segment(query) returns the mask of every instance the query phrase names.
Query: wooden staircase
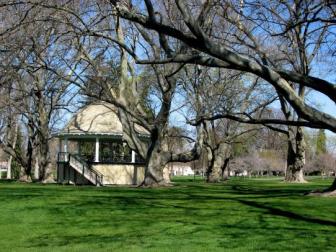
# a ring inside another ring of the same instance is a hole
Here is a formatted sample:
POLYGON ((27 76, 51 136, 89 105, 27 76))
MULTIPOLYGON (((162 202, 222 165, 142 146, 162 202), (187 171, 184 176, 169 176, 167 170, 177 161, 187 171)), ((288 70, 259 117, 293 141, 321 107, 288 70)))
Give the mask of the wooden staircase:
POLYGON ((103 186, 103 174, 88 165, 79 155, 62 152, 61 152, 59 153, 58 154, 58 161, 59 165, 60 163, 64 164, 73 169, 78 173, 80 174, 90 182, 95 185, 98 186, 103 186))

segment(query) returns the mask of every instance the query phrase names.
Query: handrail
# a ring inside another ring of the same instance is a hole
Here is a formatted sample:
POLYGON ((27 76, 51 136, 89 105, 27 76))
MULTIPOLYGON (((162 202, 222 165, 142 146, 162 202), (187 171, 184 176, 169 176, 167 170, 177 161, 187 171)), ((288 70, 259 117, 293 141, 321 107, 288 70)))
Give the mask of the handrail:
MULTIPOLYGON (((73 164, 72 166, 76 166, 76 162, 78 163, 83 167, 81 167, 82 171, 82 173, 85 177, 85 173, 91 173, 89 176, 91 181, 92 179, 93 181, 93 176, 95 179, 95 184, 98 185, 103 185, 103 174, 89 166, 79 155, 71 154, 69 152, 69 161, 70 165, 73 164), (73 159, 75 162, 72 162, 73 159)), ((73 167, 78 169, 80 167, 73 167)))
POLYGON ((88 169, 100 176, 102 176, 104 175, 100 172, 91 167, 82 159, 80 155, 76 154, 70 154, 70 156, 72 156, 83 165, 87 166, 88 169))
POLYGON ((67 152, 58 152, 57 159, 58 162, 68 162, 69 160, 69 153, 67 152))

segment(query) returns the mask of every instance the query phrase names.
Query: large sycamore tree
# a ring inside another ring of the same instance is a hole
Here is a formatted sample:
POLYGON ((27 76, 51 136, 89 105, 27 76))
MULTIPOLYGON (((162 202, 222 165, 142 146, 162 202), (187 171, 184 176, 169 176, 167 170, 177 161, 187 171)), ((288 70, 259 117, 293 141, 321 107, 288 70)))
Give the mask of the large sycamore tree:
MULTIPOLYGON (((145 178, 142 186, 150 186, 165 185, 169 183, 169 177, 164 175, 164 169, 168 163, 176 161, 187 162, 198 158, 203 140, 202 125, 197 125, 194 141, 194 146, 188 150, 180 153, 174 153, 168 148, 169 122, 172 106, 181 71, 184 67, 184 63, 158 64, 146 64, 147 66, 140 68, 134 63, 138 53, 149 59, 154 58, 160 61, 173 55, 187 50, 183 43, 171 44, 166 35, 160 33, 158 40, 155 32, 149 31, 140 26, 135 26, 115 15, 113 4, 105 1, 93 1, 81 4, 72 2, 60 3, 50 3, 46 1, 35 4, 50 13, 49 17, 44 17, 43 22, 47 24, 51 21, 61 25, 63 30, 59 34, 64 41, 67 37, 68 54, 58 61, 67 67, 68 71, 61 71, 52 65, 46 63, 42 68, 81 89, 81 93, 94 99, 106 101, 114 105, 118 116, 123 126, 123 137, 130 147, 138 153, 145 161, 145 178), (148 132, 149 138, 144 140, 143 129, 148 132), (149 101, 155 96, 154 102, 149 101)), ((35 5, 29 1, 25 2, 27 8, 35 5)), ((38 20, 34 22, 42 22, 38 20)))
POLYGON ((1 39, 0 90, 6 94, 6 99, 2 100, 1 106, 7 110, 7 122, 6 137, 0 139, 0 145, 3 150, 22 167, 21 172, 21 179, 29 182, 33 179, 45 182, 53 181, 53 176, 50 152, 50 143, 53 138, 52 134, 57 128, 57 124, 68 104, 72 99, 71 82, 67 81, 60 77, 66 68, 61 60, 67 55, 66 40, 62 35, 62 24, 51 21, 56 14, 37 5, 29 6, 9 3, 1 9, 1 16, 5 17, 0 30, 1 39), (23 134, 25 147, 20 152, 16 146, 18 134, 23 134), (50 22, 44 22, 49 18, 50 22))
MULTIPOLYGON (((125 1, 111 1, 115 6, 116 15, 148 29, 158 31, 184 43, 194 51, 181 54, 176 54, 161 61, 162 64, 169 62, 181 62, 237 70, 254 74, 273 86, 281 101, 281 105, 285 115, 285 119, 267 119, 262 122, 289 125, 288 136, 289 161, 286 179, 290 181, 303 181, 302 172, 304 161, 304 140, 301 126, 307 126, 317 128, 324 128, 336 132, 336 118, 309 104, 304 99, 306 89, 311 89, 324 95, 336 103, 336 86, 325 78, 311 76, 311 68, 317 54, 322 53, 332 59, 332 52, 328 51, 328 47, 322 45, 332 44, 335 15, 335 6, 329 2, 297 1, 271 1, 267 6, 257 1, 197 1, 186 1, 182 0, 168 1, 171 7, 183 21, 183 25, 176 26, 168 16, 163 16, 157 9, 163 1, 144 0, 144 5, 139 5, 125 1), (280 42, 276 44, 271 45, 276 38, 280 42), (160 16, 159 20, 155 17, 160 16)), ((142 59, 138 59, 138 63, 145 63, 142 59)), ((151 61, 159 63, 155 58, 151 61)))
POLYGON ((224 179, 224 173, 227 168, 232 155, 232 146, 242 135, 256 131, 267 126, 261 125, 247 125, 248 122, 252 124, 258 124, 258 120, 252 122, 251 119, 239 121, 241 115, 245 115, 251 118, 258 118, 262 115, 269 105, 273 103, 277 98, 276 94, 266 85, 250 75, 235 71, 223 69, 197 66, 189 66, 186 70, 183 76, 183 87, 189 107, 189 111, 186 121, 192 125, 196 125, 203 124, 204 137, 203 152, 206 157, 207 162, 206 169, 206 180, 211 183, 220 181, 224 179), (221 118, 215 118, 217 114, 221 114, 221 118))
MULTIPOLYGON (((166 130, 163 126, 167 124, 173 96, 178 80, 177 76, 186 63, 235 70, 255 75, 270 85, 278 95, 285 115, 285 119, 273 118, 252 118, 242 115, 236 119, 244 122, 251 121, 271 126, 276 124, 293 126, 292 133, 289 137, 289 145, 294 151, 298 165, 292 166, 300 172, 304 158, 303 140, 300 126, 307 126, 315 128, 324 128, 336 132, 336 118, 309 104, 304 100, 305 90, 309 88, 324 95, 334 102, 336 101, 336 85, 321 77, 312 76, 309 69, 316 54, 322 51, 331 56, 323 45, 332 40, 332 33, 335 17, 335 6, 326 1, 319 2, 303 1, 270 1, 270 5, 261 5, 259 1, 227 0, 210 1, 158 0, 130 1, 105 0, 107 1, 91 1, 83 3, 65 2, 50 3, 49 1, 12 1, 10 5, 25 6, 29 9, 37 6, 57 12, 57 18, 45 18, 44 23, 53 20, 61 23, 65 26, 64 34, 74 36, 72 47, 74 57, 80 65, 84 60, 91 66, 101 50, 114 47, 120 60, 120 67, 117 92, 109 87, 111 100, 118 108, 121 121, 130 125, 140 124, 150 132, 152 143, 148 149, 137 144, 136 137, 129 137, 129 144, 147 159, 146 184, 163 182, 161 172, 153 172, 150 159, 154 153, 161 153, 159 159, 169 160, 163 147, 164 143, 157 135, 164 137, 166 130), (157 78, 161 102, 160 108, 151 120, 144 119, 144 114, 137 114, 139 109, 136 89, 139 85, 134 77, 139 73, 132 63, 149 65, 157 78), (90 44, 96 44, 98 40, 104 40, 109 43, 101 44, 90 54, 86 53, 85 46, 88 42, 90 37, 90 44), (318 29, 313 39, 309 24, 318 29), (315 49, 308 48, 314 40, 315 49), (274 44, 275 39, 279 39, 280 44, 274 44), (299 54, 292 54, 298 48, 299 54)), ((77 77, 71 78, 79 80, 78 73, 85 72, 86 68, 71 65, 71 70, 77 77)), ((219 113, 202 121, 228 117, 219 113)), ((158 161, 155 167, 162 166, 166 161, 158 161)), ((294 172, 290 179, 298 177, 300 173, 294 172)), ((190 156, 180 157, 187 161, 190 156)), ((125 132, 125 136, 131 136, 130 132, 125 132)))
MULTIPOLYGON (((291 82, 297 83, 304 87, 308 87, 329 97, 332 101, 336 102, 336 89, 335 84, 324 79, 303 74, 292 69, 278 68, 266 64, 261 60, 255 57, 254 51, 249 54, 239 51, 239 45, 233 48, 231 39, 227 39, 228 33, 222 29, 227 28, 229 32, 232 28, 227 21, 226 14, 230 12, 229 6, 240 6, 245 1, 185 1, 181 0, 169 1, 169 4, 174 7, 179 16, 183 21, 183 25, 176 26, 170 21, 169 16, 157 18, 159 12, 153 6, 160 6, 161 1, 153 1, 147 0, 144 1, 146 8, 141 5, 134 5, 125 1, 113 1, 116 15, 140 25, 148 29, 154 30, 180 41, 190 48, 195 49, 191 52, 175 54, 171 57, 164 59, 160 63, 173 62, 195 63, 214 67, 218 67, 238 70, 251 73, 263 79, 273 86, 277 92, 281 95, 296 112, 302 120, 298 121, 284 121, 283 124, 321 128, 325 128, 330 130, 336 132, 336 119, 332 116, 306 103, 296 92, 292 87, 291 82)), ((236 20, 239 27, 239 15, 237 15, 236 20)), ((146 63, 138 58, 138 63, 146 63)), ((154 59, 153 62, 159 63, 154 59)), ((276 123, 282 123, 275 120, 276 123)), ((263 40, 267 40, 266 36, 263 40)))

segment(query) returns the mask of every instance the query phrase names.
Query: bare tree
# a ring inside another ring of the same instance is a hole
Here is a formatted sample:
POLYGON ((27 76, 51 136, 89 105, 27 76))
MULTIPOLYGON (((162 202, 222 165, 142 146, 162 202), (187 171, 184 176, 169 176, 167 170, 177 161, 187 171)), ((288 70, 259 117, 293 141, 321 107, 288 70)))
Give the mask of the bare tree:
MULTIPOLYGON (((155 13, 153 5, 151 1, 146 1, 147 13, 145 13, 133 5, 125 5, 121 2, 115 2, 115 6, 116 14, 126 19, 150 29, 158 31, 185 43, 188 46, 196 50, 195 54, 183 54, 175 55, 160 62, 160 63, 171 62, 177 62, 194 63, 216 67, 228 68, 252 73, 264 79, 274 87, 295 110, 302 119, 308 121, 300 122, 291 122, 297 125, 308 125, 312 127, 324 127, 329 129, 335 131, 336 120, 332 116, 320 111, 304 102, 301 97, 296 94, 295 90, 291 87, 290 82, 296 82, 303 86, 309 87, 326 95, 335 102, 335 85, 319 78, 303 75, 294 71, 290 71, 270 66, 255 58, 254 55, 240 52, 234 49, 231 41, 227 39, 227 33, 223 32, 219 38, 216 27, 227 27, 228 20, 227 19, 228 8, 232 6, 241 6, 241 1, 220 1, 213 3, 210 1, 206 1, 202 4, 198 4, 190 5, 181 0, 175 0, 176 8, 184 22, 184 26, 176 28, 172 23, 167 22, 162 17, 159 21, 155 19, 155 13), (191 13, 199 13, 196 17, 191 13), (206 54, 198 53, 196 52, 202 52, 206 54)), ((236 26, 240 25, 242 16, 249 17, 240 11, 236 19, 236 26)), ((141 63, 141 60, 136 61, 141 63)))
MULTIPOLYGON (((73 58, 77 60, 72 65, 72 76, 67 79, 79 87, 83 93, 93 98, 111 103, 116 107, 119 118, 123 126, 123 137, 127 142, 131 149, 135 150, 146 162, 144 186, 166 185, 169 181, 169 177, 164 176, 164 168, 168 162, 180 161, 185 162, 195 159, 199 154, 199 147, 201 135, 197 134, 195 146, 189 151, 178 153, 173 153, 168 149, 167 140, 171 107, 178 81, 179 72, 183 68, 183 64, 151 65, 142 69, 138 67, 129 55, 134 55, 137 48, 141 47, 142 52, 149 57, 162 58, 163 56, 168 57, 176 51, 183 50, 183 46, 177 44, 173 48, 163 34, 158 40, 149 32, 140 27, 131 26, 112 14, 111 5, 104 3, 96 2, 91 5, 78 7, 66 6, 65 12, 68 19, 79 20, 83 27, 67 23, 68 34, 72 35, 73 41, 71 47, 74 53, 73 58), (147 141, 143 140, 139 127, 147 131, 150 137, 147 141), (84 16, 89 7, 93 20, 99 20, 99 22, 92 22, 84 16), (156 102, 147 101, 156 96, 156 102), (126 44, 130 45, 130 50, 125 49, 126 44), (110 35, 105 31, 111 31, 110 35)), ((57 8, 57 6, 48 6, 48 8, 57 8)))
POLYGON ((230 71, 222 69, 215 69, 204 67, 189 67, 184 77, 184 88, 187 93, 187 98, 190 102, 190 107, 195 114, 191 114, 187 120, 190 124, 195 125, 203 123, 204 135, 204 150, 207 154, 207 160, 208 164, 206 173, 208 182, 217 182, 223 179, 224 172, 228 165, 231 155, 232 144, 243 134, 258 130, 263 126, 243 125, 237 120, 231 120, 245 115, 249 117, 257 117, 262 114, 266 107, 273 102, 276 98, 272 92, 268 92, 267 88, 263 88, 258 79, 249 78, 250 76, 240 74, 235 71, 230 71), (214 119, 219 113, 223 117, 214 119), (194 116, 198 114, 199 120, 194 116))
MULTIPOLYGON (((26 141, 25 153, 15 153, 15 145, 8 143, 4 143, 6 151, 22 165, 25 180, 30 180, 33 172, 33 166, 35 165, 35 178, 41 181, 51 181, 51 169, 49 151, 49 142, 52 136, 52 132, 58 119, 58 114, 67 106, 67 102, 71 100, 71 93, 69 93, 69 88, 70 82, 61 79, 59 75, 54 72, 56 68, 58 73, 62 73, 64 68, 60 58, 65 56, 64 41, 59 42, 60 34, 60 26, 53 23, 32 22, 22 23, 14 29, 5 30, 2 37, 6 50, 2 56, 4 59, 0 65, 1 71, 4 75, 2 88, 14 94, 8 100, 5 106, 13 112, 20 121, 26 141), (9 42, 13 40, 17 40, 15 44, 9 42)), ((34 10, 28 8, 35 19, 43 19, 51 13, 42 12, 34 5, 34 10)), ((17 132, 18 123, 12 124, 13 132, 17 132)), ((18 12, 15 8, 7 10, 14 15, 18 12)), ((21 14, 26 15, 28 11, 21 14)))

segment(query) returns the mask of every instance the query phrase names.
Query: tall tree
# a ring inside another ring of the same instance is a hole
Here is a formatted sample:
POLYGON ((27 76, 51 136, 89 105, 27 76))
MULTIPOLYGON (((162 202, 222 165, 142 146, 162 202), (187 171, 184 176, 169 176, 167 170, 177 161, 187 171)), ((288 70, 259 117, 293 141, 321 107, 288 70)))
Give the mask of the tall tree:
MULTIPOLYGON (((93 98, 111 103, 116 107, 118 116, 123 126, 123 138, 127 141, 129 146, 134 150, 144 159, 146 164, 144 186, 166 185, 170 179, 165 176, 163 170, 167 163, 175 161, 186 162, 197 158, 200 152, 199 146, 202 142, 202 134, 196 134, 195 145, 191 150, 180 153, 174 153, 169 150, 167 144, 167 139, 169 128, 169 121, 175 92, 178 85, 179 74, 184 65, 182 64, 150 65, 141 70, 128 55, 134 55, 137 49, 141 48, 143 54, 155 58, 167 57, 178 51, 184 50, 182 43, 171 45, 164 34, 157 41, 154 34, 140 27, 129 26, 128 23, 113 15, 112 5, 98 1, 91 4, 74 6, 70 4, 65 6, 65 15, 68 21, 67 25, 68 35, 72 36, 71 50, 74 54, 72 58, 76 59, 72 65, 72 75, 66 79, 81 88, 82 92, 93 98), (151 137, 145 142, 139 131, 139 127, 146 130, 151 137), (88 20, 86 14, 89 8, 92 19, 88 20), (143 100, 150 100, 154 95, 156 101, 147 103, 143 100), (79 26, 74 25, 73 20, 79 21, 79 26), (131 50, 125 49, 126 44, 130 46, 131 50), (110 34, 105 32, 110 30, 110 34)), ((56 6, 47 6, 52 9, 56 6)))
MULTIPOLYGON (((157 20, 154 18, 155 14, 152 1, 146 1, 146 6, 151 6, 145 10, 136 5, 129 5, 122 2, 114 2, 117 15, 140 25, 144 27, 158 31, 185 43, 189 47, 193 48, 197 51, 192 54, 173 55, 173 56, 161 61, 161 63, 170 62, 175 62, 196 63, 209 66, 226 68, 249 72, 254 74, 262 78, 273 86, 295 110, 304 121, 286 121, 287 124, 307 126, 322 128, 324 127, 336 132, 336 119, 333 117, 307 104, 303 100, 290 85, 290 82, 298 83, 302 86, 309 87, 324 94, 334 101, 336 101, 335 92, 335 85, 325 80, 314 77, 304 75, 294 71, 289 71, 284 68, 279 69, 274 66, 268 65, 256 58, 254 53, 243 52, 238 50, 232 40, 228 39, 227 33, 221 33, 219 38, 217 27, 229 27, 226 13, 235 12, 235 8, 230 8, 233 6, 241 6, 244 1, 220 1, 213 3, 210 1, 206 1, 201 4, 188 4, 182 0, 175 0, 175 6, 184 22, 184 26, 178 27, 169 22, 169 18, 157 20), (191 13, 199 13, 197 16, 191 13)), ((252 25, 254 21, 248 18, 251 13, 245 13, 240 10, 235 22, 239 28, 242 15, 252 25)), ((264 42, 271 36, 265 34, 264 42)), ((264 30, 252 30, 259 33, 264 30)), ((231 31, 235 32, 236 28, 231 31)), ((141 63, 141 60, 136 61, 141 63)))
POLYGON ((326 137, 325 130, 321 129, 318 132, 318 134, 316 140, 316 155, 325 154, 327 152, 326 141, 326 137))
MULTIPOLYGON (((0 65, 0 70, 3 74, 2 87, 12 93, 10 98, 6 104, 7 108, 13 110, 15 115, 20 118, 20 122, 26 141, 25 152, 16 153, 14 144, 3 143, 7 152, 23 166, 25 180, 30 180, 32 176, 34 163, 36 167, 35 174, 35 178, 41 181, 46 181, 50 180, 52 175, 50 162, 49 149, 49 142, 52 136, 52 132, 63 108, 67 107, 67 102, 71 100, 71 94, 69 91, 69 86, 70 82, 60 78, 60 74, 64 72, 64 63, 60 60, 67 56, 68 51, 64 50, 65 40, 60 40, 61 25, 51 22, 36 22, 37 19, 43 20, 54 17, 51 13, 36 6, 31 8, 21 5, 17 6, 13 5, 6 10, 13 15, 22 16, 20 25, 9 30, 11 19, 5 21, 1 31, 3 44, 6 49, 2 55, 4 59, 0 65), (18 14, 17 8, 24 10, 18 14), (30 22, 21 22, 24 19, 30 22), (11 43, 14 39, 16 43, 11 43)), ((14 133, 19 122, 11 124, 14 133)))

